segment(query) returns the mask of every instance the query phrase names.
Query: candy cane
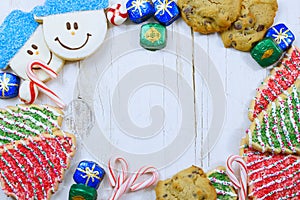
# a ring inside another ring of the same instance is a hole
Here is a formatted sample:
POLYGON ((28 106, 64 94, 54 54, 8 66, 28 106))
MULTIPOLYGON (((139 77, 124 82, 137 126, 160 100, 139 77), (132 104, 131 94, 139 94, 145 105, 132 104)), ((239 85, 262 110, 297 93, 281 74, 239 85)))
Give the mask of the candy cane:
POLYGON ((57 73, 47 66, 40 61, 36 60, 33 60, 26 68, 26 73, 28 77, 33 83, 37 85, 38 88, 56 103, 59 107, 64 108, 65 106, 65 105, 61 99, 49 88, 41 81, 40 81, 36 75, 33 71, 33 66, 37 65, 52 77, 55 78, 57 77, 57 73))
POLYGON ((156 183, 159 178, 159 175, 157 169, 151 166, 145 166, 141 168, 136 172, 132 175, 127 178, 127 173, 128 165, 124 158, 115 158, 110 160, 108 165, 109 171, 109 179, 112 186, 115 187, 113 192, 112 195, 109 200, 116 200, 120 198, 123 194, 129 191, 133 191, 132 192, 147 188, 151 186, 156 183), (120 163, 122 167, 121 174, 120 172, 116 178, 116 176, 113 169, 112 168, 112 162, 117 163, 115 162, 120 162, 120 163), (143 181, 136 183, 138 178, 146 174, 150 174, 151 176, 150 178, 146 179, 143 181), (123 170, 125 169, 126 171, 123 170))
POLYGON ((234 188, 238 190, 239 198, 239 199, 244 200, 246 200, 247 194, 247 169, 246 164, 242 157, 241 156, 233 155, 227 159, 226 167, 228 175, 233 184, 234 188), (236 177, 232 167, 234 162, 237 162, 239 166, 240 170, 240 180, 236 177))
POLYGON ((111 186, 115 188, 116 189, 118 189, 120 186, 127 178, 128 165, 125 159, 120 157, 117 157, 110 159, 108 165, 109 173, 108 175, 111 186), (114 170, 115 166, 115 163, 116 165, 118 161, 119 162, 121 166, 121 169, 117 177, 114 170))

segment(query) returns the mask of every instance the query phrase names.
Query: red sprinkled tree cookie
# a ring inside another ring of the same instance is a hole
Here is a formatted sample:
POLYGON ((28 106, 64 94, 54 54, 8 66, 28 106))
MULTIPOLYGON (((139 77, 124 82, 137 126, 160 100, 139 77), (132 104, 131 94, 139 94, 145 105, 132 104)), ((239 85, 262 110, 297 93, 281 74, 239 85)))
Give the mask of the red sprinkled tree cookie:
POLYGON ((3 149, 0 150, 0 176, 2 184, 2 187, 6 194, 17 199, 28 200, 37 199, 42 200, 46 200, 50 199, 51 194, 57 191, 58 185, 62 180, 64 175, 64 171, 69 167, 70 159, 75 154, 75 137, 71 134, 60 131, 55 131, 53 135, 47 134, 43 134, 37 137, 28 138, 26 139, 4 145, 3 149))
POLYGON ((295 47, 291 47, 287 53, 278 66, 273 69, 270 74, 264 81, 261 86, 257 90, 256 97, 252 101, 249 109, 248 118, 252 121, 264 110, 265 110, 270 103, 277 99, 277 97, 285 91, 294 84, 297 80, 300 73, 300 53, 299 49, 295 47))
POLYGON ((247 164, 248 181, 248 185, 249 189, 248 198, 252 199, 269 200, 282 199, 280 200, 289 199, 300 199, 300 158, 292 155, 288 155, 264 153, 258 152, 250 148, 246 145, 244 145, 241 151, 247 164))

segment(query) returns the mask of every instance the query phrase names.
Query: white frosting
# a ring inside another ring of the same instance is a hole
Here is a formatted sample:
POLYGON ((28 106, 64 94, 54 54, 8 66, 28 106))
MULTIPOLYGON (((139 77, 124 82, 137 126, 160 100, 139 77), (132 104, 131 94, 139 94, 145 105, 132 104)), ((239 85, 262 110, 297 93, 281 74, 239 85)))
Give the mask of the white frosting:
POLYGON ((45 40, 50 50, 60 57, 66 60, 80 60, 90 55, 95 52, 102 43, 105 37, 107 30, 107 26, 106 17, 103 9, 101 10, 87 11, 83 11, 77 12, 52 15, 38 19, 43 21, 43 28, 45 40))
MULTIPOLYGON (((9 63, 10 66, 15 73, 22 78, 26 80, 29 80, 26 73, 26 68, 29 63, 33 60, 39 60, 47 64, 50 68, 56 72, 59 72, 62 67, 64 63, 64 61, 55 55, 56 54, 51 53, 46 44, 44 39, 42 26, 40 25, 30 38, 25 44, 12 59, 9 63)), ((44 70, 40 69, 38 70, 34 70, 35 73, 39 79, 40 80, 44 82, 50 78, 48 74, 44 71, 44 70)))

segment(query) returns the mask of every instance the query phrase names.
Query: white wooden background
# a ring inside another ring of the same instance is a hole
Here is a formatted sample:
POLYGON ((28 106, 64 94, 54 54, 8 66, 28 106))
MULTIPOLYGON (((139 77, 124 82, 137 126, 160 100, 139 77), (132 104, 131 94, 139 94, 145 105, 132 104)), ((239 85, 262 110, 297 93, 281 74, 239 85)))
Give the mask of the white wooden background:
MULTIPOLYGON (((227 157, 231 154, 238 154, 239 143, 250 123, 247 117, 247 111, 250 100, 254 97, 256 89, 270 71, 263 69, 252 59, 249 53, 241 52, 231 49, 225 49, 218 34, 204 35, 194 32, 180 19, 167 28, 169 40, 165 50, 157 52, 150 52, 138 47, 138 34, 141 24, 134 24, 129 21, 118 27, 108 26, 107 41, 95 54, 83 61, 67 63, 57 79, 49 82, 48 86, 54 90, 66 103, 78 103, 78 95, 89 104, 95 115, 91 118, 88 111, 84 108, 80 115, 70 118, 73 113, 66 109, 66 119, 64 125, 65 130, 75 131, 78 136, 78 151, 64 181, 52 199, 67 200, 69 187, 73 184, 72 175, 78 162, 84 159, 97 161, 105 168, 108 157, 117 152, 129 160, 130 170, 135 170, 143 164, 157 164, 162 179, 167 178, 178 171, 195 164, 207 171, 219 165, 224 165, 227 157), (84 115, 86 119, 94 119, 93 128, 89 127, 87 123, 77 120, 84 115), (206 142, 207 132, 216 136, 220 135, 217 140, 206 142), (153 159, 152 154, 160 150, 172 152, 174 150, 172 155, 162 153, 153 159), (86 88, 84 81, 95 84, 95 89, 86 88), (208 131, 223 124, 223 128, 220 132, 208 131), (183 140, 174 146, 170 146, 175 140, 183 140), (214 85, 219 76, 221 85, 214 85), (124 90, 133 86, 133 90, 128 93, 124 90), (188 135, 181 139, 180 132, 188 135), (226 112, 219 112, 218 108, 224 108, 226 112), (217 124, 210 124, 219 117, 217 124), (160 115, 160 110, 164 110, 164 115, 160 115), (180 131, 183 122, 186 126, 180 131), (177 150, 183 151, 178 155, 177 150), (121 53, 122 48, 127 51, 121 53), (185 54, 184 58, 178 54, 185 54), (71 120, 76 122, 75 127, 71 120), (186 142, 192 145, 185 146, 186 142), (222 100, 226 96, 226 101, 222 100)), ((278 0, 279 8, 275 19, 275 23, 283 22, 292 30, 296 37, 295 45, 300 47, 300 42, 297 38, 300 34, 300 0, 278 0)), ((0 22, 14 9, 29 11, 35 6, 43 4, 44 0, 2 0, 0 4, 0 22)), ((127 195, 122 199, 155 199, 154 190, 149 189, 127 195)), ((98 191, 99 199, 107 199, 111 191, 106 178, 98 191)), ((13 105, 20 103, 18 99, 11 100, 0 100, 0 106, 13 105)), ((40 95, 36 103, 46 103, 53 104, 46 96, 40 95)), ((0 199, 6 199, 1 192, 0 199)), ((110 4, 119 2, 114 0, 110 4)))

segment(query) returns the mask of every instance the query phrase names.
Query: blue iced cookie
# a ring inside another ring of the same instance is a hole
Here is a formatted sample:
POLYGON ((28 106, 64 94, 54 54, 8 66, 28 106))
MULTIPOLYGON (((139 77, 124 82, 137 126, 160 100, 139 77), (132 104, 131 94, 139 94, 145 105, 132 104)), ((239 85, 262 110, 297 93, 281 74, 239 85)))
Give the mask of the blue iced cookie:
POLYGON ((20 83, 20 78, 14 74, 5 72, 1 72, 0 75, 0 83, 1 99, 4 99, 13 98, 17 96, 18 96, 19 89, 20 83))
POLYGON ((92 161, 87 161, 83 160, 85 161, 81 161, 77 167, 75 172, 73 176, 74 181, 78 184, 83 184, 90 187, 94 188, 97 190, 105 174, 105 172, 103 168, 102 168, 96 163, 92 161))
POLYGON ((265 37, 272 38, 278 45, 282 50, 282 51, 286 51, 292 44, 295 39, 295 37, 293 33, 282 23, 281 23, 279 24, 278 24, 269 28, 265 36, 265 37))
POLYGON ((141 23, 147 20, 153 16, 155 12, 155 10, 153 4, 151 0, 128 0, 126 4, 127 11, 129 19, 133 22, 136 23, 141 23))
POLYGON ((154 0, 153 2, 155 10, 154 18, 161 24, 165 26, 167 26, 171 24, 180 17, 180 12, 178 7, 175 1, 173 0, 154 0))
POLYGON ((27 41, 35 31, 39 24, 35 21, 32 13, 26 13, 19 10, 14 10, 6 17, 4 21, 0 27, 0 36, 1 40, 0 45, 0 69, 4 69, 7 68, 9 62, 27 41))

